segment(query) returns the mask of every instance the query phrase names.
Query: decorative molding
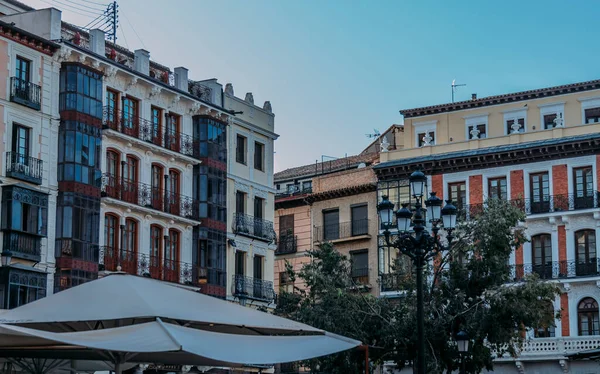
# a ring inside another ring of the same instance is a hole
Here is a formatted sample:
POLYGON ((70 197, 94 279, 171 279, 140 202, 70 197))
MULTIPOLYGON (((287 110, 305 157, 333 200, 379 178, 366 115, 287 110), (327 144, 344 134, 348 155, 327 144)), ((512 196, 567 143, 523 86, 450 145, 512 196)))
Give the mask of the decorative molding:
POLYGON ((243 242, 239 240, 236 240, 236 248, 235 246, 236 251, 240 251, 248 253, 250 249, 250 245, 247 243, 243 242))
POLYGON ((236 181, 235 180, 234 189, 245 193, 250 193, 250 186, 247 184, 236 181))
POLYGON ((253 248, 253 254, 265 257, 267 256, 267 250, 266 248, 254 245, 253 248))
POLYGON ((138 80, 138 78, 137 76, 133 76, 126 84, 125 89, 125 91, 129 91, 129 89, 130 89, 137 84, 138 80))
POLYGON ((560 365, 563 372, 564 373, 566 374, 569 373, 569 369, 568 362, 567 360, 562 359, 560 360, 559 361, 559 365, 560 365))
POLYGON ((78 57, 78 62, 84 64, 86 60, 87 56, 83 54, 80 54, 78 57))
POLYGON ((108 66, 104 69, 104 73, 107 78, 111 78, 115 77, 118 71, 118 70, 116 67, 112 66, 108 66))
POLYGON ((246 93, 245 97, 245 101, 253 105, 254 105, 254 101, 253 94, 251 92, 247 92, 249 93, 246 93))
POLYGON ((194 102, 192 106, 189 111, 189 114, 192 115, 197 114, 200 110, 202 106, 199 102, 194 102))
POLYGON ((263 109, 269 113, 272 113, 272 106, 270 102, 271 101, 265 101, 263 107, 263 109))
POLYGON ((171 105, 171 107, 175 106, 180 102, 181 96, 179 95, 175 95, 172 100, 171 105))
POLYGON ((563 292, 568 294, 571 290, 571 284, 567 282, 563 283, 561 283, 563 291, 563 292))
POLYGON ((225 94, 226 94, 230 96, 234 96, 234 91, 233 84, 231 83, 227 83, 225 86, 225 94))
POLYGON ((162 91, 162 88, 158 86, 153 86, 151 90, 148 95, 148 99, 151 99, 160 95, 162 91))
POLYGON ((523 362, 519 361, 515 361, 515 364, 517 369, 520 374, 524 374, 525 372, 525 368, 523 362))
POLYGON ((56 59, 57 62, 61 63, 65 61, 69 60, 72 54, 72 50, 70 49, 62 49, 61 47, 60 51, 57 56, 56 59))
POLYGON ((554 106, 563 105, 567 102, 563 101, 559 101, 561 102, 556 102, 541 104, 537 105, 538 108, 543 108, 550 107, 554 106))
POLYGON ((256 188, 254 188, 254 196, 264 199, 267 199, 268 195, 268 192, 264 190, 256 188))
POLYGON ((100 67, 100 61, 95 59, 93 60, 92 61, 91 66, 95 69, 97 69, 97 71, 100 67))

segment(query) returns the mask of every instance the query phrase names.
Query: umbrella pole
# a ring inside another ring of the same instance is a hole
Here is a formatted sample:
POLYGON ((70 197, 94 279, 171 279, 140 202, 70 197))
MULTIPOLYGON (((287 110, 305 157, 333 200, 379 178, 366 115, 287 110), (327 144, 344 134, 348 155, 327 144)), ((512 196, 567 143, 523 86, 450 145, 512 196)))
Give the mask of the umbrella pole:
POLYGON ((119 359, 117 362, 116 360, 115 367, 115 374, 122 374, 122 372, 121 363, 119 359))

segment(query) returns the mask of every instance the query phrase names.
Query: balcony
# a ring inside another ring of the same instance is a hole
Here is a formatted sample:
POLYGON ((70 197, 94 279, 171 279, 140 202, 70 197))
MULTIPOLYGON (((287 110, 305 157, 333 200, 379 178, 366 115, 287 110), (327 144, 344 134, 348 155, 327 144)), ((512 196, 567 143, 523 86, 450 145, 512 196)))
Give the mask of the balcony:
POLYGON ((208 294, 221 297, 225 297, 226 274, 225 270, 203 267, 184 262, 166 259, 142 253, 105 246, 100 248, 98 261, 100 266, 100 271, 118 271, 120 266, 120 271, 133 275, 143 276, 168 282, 184 284, 200 287, 202 293, 208 294))
POLYGON ((275 253, 275 255, 282 255, 296 253, 297 251, 297 236, 293 236, 280 236, 275 253))
POLYGON ((3 251, 10 250, 12 253, 13 257, 39 262, 41 259, 41 236, 15 231, 5 231, 3 234, 3 251))
POLYGON ((369 219, 364 219, 353 221, 315 227, 314 232, 314 242, 325 242, 330 241, 334 243, 353 240, 368 239, 370 238, 369 231, 369 219))
POLYGON ((241 275, 233 275, 233 294, 235 297, 256 299, 261 301, 272 302, 275 300, 275 294, 273 284, 273 282, 255 278, 248 277, 241 275))
POLYGON ((199 221, 199 206, 198 202, 190 197, 156 188, 144 183, 121 180, 110 174, 104 174, 102 180, 102 197, 110 197, 125 202, 189 219, 199 221))
POLYGON ((42 183, 43 165, 43 161, 35 158, 20 154, 16 152, 6 152, 6 176, 17 179, 40 185, 42 183))
POLYGON ((289 187, 287 191, 285 192, 276 193, 275 198, 276 199, 286 198, 287 197, 303 195, 312 193, 312 187, 301 188, 298 184, 293 186, 289 187))
MULTIPOLYGON (((533 358, 537 359, 546 358, 550 360, 564 359, 566 355, 583 351, 600 348, 600 336, 589 336, 587 337, 570 337, 542 338, 532 339, 524 341, 517 359, 533 358)), ((512 361, 516 359, 507 355, 502 357, 497 357, 495 361, 512 361)))
POLYGON ((120 133, 159 147, 198 159, 199 157, 200 144, 199 140, 189 135, 173 130, 165 131, 163 123, 162 128, 156 128, 151 121, 137 117, 135 118, 125 118, 122 111, 105 107, 103 111, 103 128, 113 130, 120 133))
POLYGON ((522 205, 526 214, 529 215, 551 213, 587 209, 600 208, 600 193, 597 191, 593 191, 590 196, 584 196, 581 194, 557 195, 549 196, 545 196, 537 201, 530 199, 522 199, 522 205))
POLYGON ((41 106, 41 87, 28 81, 15 77, 11 77, 11 82, 10 101, 17 103, 36 110, 40 110, 41 106))
POLYGON ((600 259, 592 259, 588 261, 578 261, 574 260, 566 261, 555 261, 542 264, 532 264, 510 265, 511 269, 511 278, 517 281, 522 279, 526 274, 537 273, 541 279, 561 279, 577 277, 596 276, 600 276, 600 259))
POLYGON ((276 237, 272 222, 245 214, 235 213, 233 223, 233 232, 236 234, 242 235, 268 242, 275 241, 276 237))

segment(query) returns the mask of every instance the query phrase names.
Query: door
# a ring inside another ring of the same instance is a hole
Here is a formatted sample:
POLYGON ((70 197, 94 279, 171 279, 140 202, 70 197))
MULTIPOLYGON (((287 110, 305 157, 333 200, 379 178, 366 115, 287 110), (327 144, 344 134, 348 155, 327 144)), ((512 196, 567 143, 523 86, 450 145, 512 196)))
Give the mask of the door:
POLYGON ((254 285, 254 290, 253 296, 259 298, 264 298, 266 294, 266 290, 264 289, 263 274, 263 256, 254 256, 253 261, 253 265, 254 277, 253 281, 254 285))
POLYGON ((175 215, 180 215, 180 176, 179 172, 173 170, 169 170, 168 187, 168 212, 175 215))
POLYGON ((295 252, 296 246, 295 247, 294 228, 294 214, 279 216, 279 238, 277 252, 282 254, 295 252))
POLYGON ((125 230, 123 234, 123 243, 121 253, 120 264, 122 268, 122 271, 135 275, 137 274, 137 255, 138 233, 138 222, 132 219, 127 219, 125 225, 125 230))
POLYGON ((254 235, 260 237, 264 237, 266 233, 265 230, 263 217, 264 203, 264 199, 256 197, 254 199, 254 235))
POLYGON ((537 273, 542 279, 548 279, 552 278, 552 255, 551 236, 548 234, 543 234, 532 237, 533 265, 533 272, 537 273))
POLYGON ((530 209, 532 214, 545 213, 550 211, 549 179, 549 174, 546 172, 542 173, 530 174, 530 209))
POLYGON ((166 117, 165 146, 169 149, 178 152, 180 151, 179 144, 180 146, 179 131, 179 116, 172 114, 167 114, 166 117))
POLYGON ((323 213, 323 223, 324 221, 323 230, 323 240, 328 241, 335 240, 340 238, 339 219, 339 210, 335 210, 325 211, 323 213))
POLYGON ((356 206, 351 208, 351 236, 368 235, 368 205, 362 205, 356 206))
POLYGON ((105 229, 104 244, 104 264, 105 270, 110 271, 116 271, 118 263, 118 258, 119 252, 118 248, 119 232, 119 221, 118 217, 108 214, 105 216, 104 231, 105 229))
POLYGON ((501 177, 499 178, 492 178, 488 180, 488 199, 496 199, 507 200, 507 182, 505 177, 501 177))
POLYGON ((120 186, 119 177, 119 156, 116 152, 108 150, 106 154, 107 164, 105 179, 105 192, 108 197, 119 198, 119 184, 120 186))
POLYGON ((13 130, 13 137, 12 148, 13 154, 11 162, 11 166, 14 171, 25 172, 25 167, 29 167, 29 157, 30 153, 29 144, 29 129, 23 126, 19 125, 14 125, 13 130))
POLYGON ((138 160, 131 156, 127 156, 126 161, 123 165, 122 178, 122 200, 130 203, 137 204, 138 176, 138 160))
POLYGON ((594 197, 593 174, 592 167, 573 168, 575 186, 574 209, 588 209, 594 207, 594 197))
POLYGON ((16 80, 14 88, 15 90, 14 94, 17 97, 24 100, 31 100, 30 78, 31 76, 31 61, 30 61, 19 56, 18 55, 16 59, 16 63, 15 76, 16 80))
POLYGON ((156 225, 151 225, 151 234, 150 257, 150 273, 152 278, 157 279, 162 279, 162 255, 163 231, 161 227, 156 225))
POLYGON ((152 107, 151 112, 151 140, 155 145, 162 146, 162 110, 156 107, 152 107))
POLYGON ((151 172, 151 207, 158 210, 162 210, 163 194, 163 185, 164 173, 163 168, 159 165, 153 164, 151 172))
POLYGON ((596 256, 596 249, 595 230, 580 230, 575 233, 576 257, 576 276, 594 275, 598 274, 598 268, 596 256))
POLYGON ((179 255, 180 235, 179 231, 173 230, 169 230, 169 238, 167 242, 167 246, 165 250, 164 261, 165 276, 164 280, 172 282, 179 282, 179 255))
POLYGON ((119 130, 118 125, 118 93, 111 90, 107 90, 106 103, 107 104, 105 112, 105 118, 106 122, 105 125, 114 130, 119 130))
POLYGON ((235 256, 235 272, 234 285, 236 294, 247 294, 245 272, 245 252, 241 251, 236 251, 235 256))
POLYGON ((122 131, 127 135, 132 136, 138 138, 139 133, 138 120, 138 102, 132 98, 126 97, 123 100, 123 127, 122 131))

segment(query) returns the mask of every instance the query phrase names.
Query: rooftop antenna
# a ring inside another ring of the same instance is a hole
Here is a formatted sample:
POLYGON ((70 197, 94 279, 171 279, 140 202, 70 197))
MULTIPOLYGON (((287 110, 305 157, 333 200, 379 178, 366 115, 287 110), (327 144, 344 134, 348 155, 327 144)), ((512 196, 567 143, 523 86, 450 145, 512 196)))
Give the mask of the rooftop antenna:
POLYGON ((371 138, 377 138, 381 136, 380 132, 376 129, 373 129, 373 133, 365 134, 366 137, 371 138))
POLYGON ((456 84, 456 81, 455 78, 452 82, 451 86, 452 90, 452 103, 454 103, 455 99, 455 92, 457 87, 466 86, 466 84, 456 84))

